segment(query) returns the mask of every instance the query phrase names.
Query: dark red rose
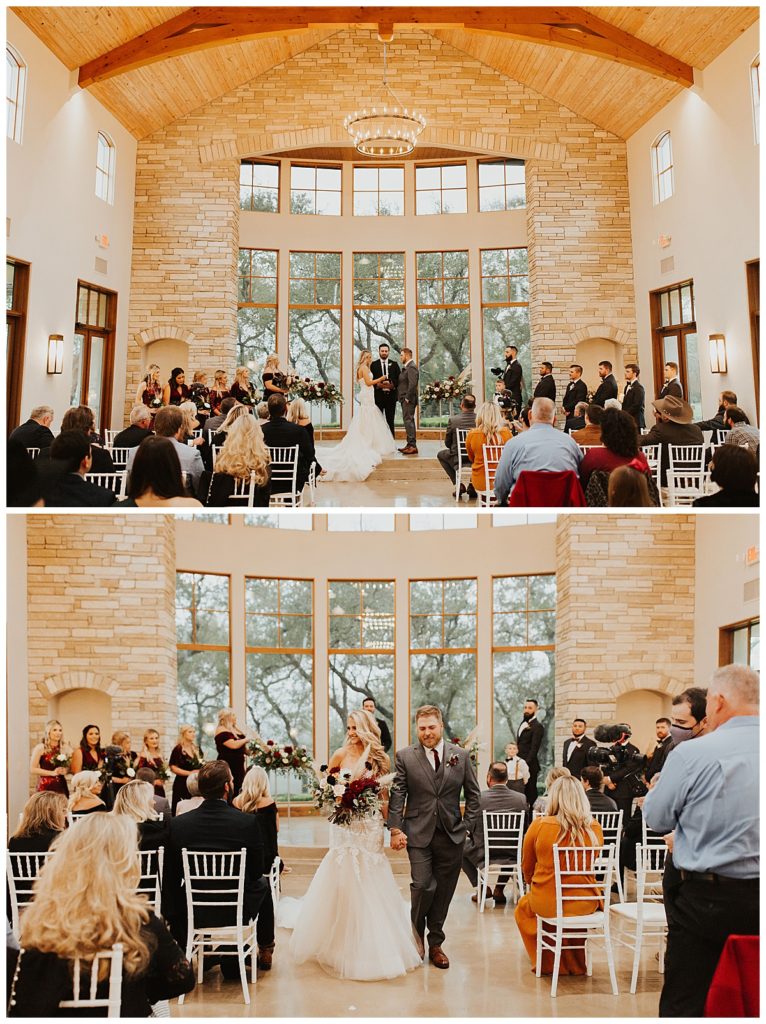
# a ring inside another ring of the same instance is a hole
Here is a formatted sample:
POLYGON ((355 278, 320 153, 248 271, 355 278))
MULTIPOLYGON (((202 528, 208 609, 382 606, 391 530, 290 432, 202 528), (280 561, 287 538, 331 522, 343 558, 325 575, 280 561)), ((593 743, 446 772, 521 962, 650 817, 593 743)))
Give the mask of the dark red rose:
POLYGON ((268 740, 267 742, 267 746, 273 746, 275 745, 273 740, 268 740))
POLYGON ((294 753, 293 752, 293 747, 288 745, 287 744, 284 748, 285 753, 290 754, 294 753))

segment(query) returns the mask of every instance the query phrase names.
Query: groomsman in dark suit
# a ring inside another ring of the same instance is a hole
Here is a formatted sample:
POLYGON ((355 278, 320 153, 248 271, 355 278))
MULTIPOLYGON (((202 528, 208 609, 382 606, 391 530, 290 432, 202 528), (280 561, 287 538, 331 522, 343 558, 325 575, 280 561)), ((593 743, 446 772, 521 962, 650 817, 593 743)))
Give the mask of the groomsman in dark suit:
POLYGON ((639 431, 645 429, 645 391, 643 386, 639 381, 640 370, 638 364, 630 363, 625 365, 625 374, 626 384, 624 392, 622 407, 623 411, 629 413, 635 420, 639 431))
POLYGON ((568 433, 572 429, 578 429, 581 424, 577 423, 577 426, 572 426, 572 422, 575 418, 575 409, 578 403, 587 401, 587 385, 582 379, 583 367, 578 364, 571 364, 570 369, 570 380, 567 386, 562 403, 566 419, 564 430, 568 433))
POLYGON ((588 764, 587 758, 588 750, 596 745, 594 741, 585 735, 587 724, 584 719, 576 718, 572 724, 572 736, 564 742, 562 754, 562 765, 569 769, 572 776, 579 779, 583 768, 588 764))
POLYGON ((394 422, 397 404, 397 389, 400 373, 400 365, 394 360, 390 359, 390 347, 383 342, 379 347, 379 358, 371 363, 370 370, 374 379, 385 377, 390 381, 390 386, 382 383, 375 386, 374 400, 378 408, 383 412, 392 435, 396 434, 394 422))
POLYGON ((381 742, 386 752, 390 751, 392 744, 392 740, 388 726, 385 720, 377 717, 376 712, 376 704, 374 698, 368 697, 363 700, 362 709, 374 717, 381 733, 381 742))
POLYGON ((516 405, 517 413, 520 412, 522 404, 522 391, 523 369, 517 357, 518 353, 516 346, 509 346, 505 349, 506 367, 503 377, 504 388, 511 394, 512 399, 516 405))
POLYGON ((675 745, 670 733, 671 721, 666 716, 656 719, 656 728, 657 744, 648 760, 644 774, 645 781, 649 784, 653 776, 661 772, 668 755, 675 745))
POLYGON ((537 699, 527 699, 524 705, 523 720, 518 730, 517 737, 518 756, 525 761, 528 766, 530 775, 525 788, 525 795, 530 808, 537 798, 537 779, 540 768, 538 754, 544 735, 544 728, 536 717, 539 705, 537 699))
POLYGON ((617 398, 618 392, 617 382, 612 372, 612 363, 606 359, 598 363, 598 374, 601 381, 592 399, 592 404, 600 405, 603 409, 607 400, 611 398, 617 398))
POLYGON ((671 395, 683 399, 684 397, 683 390, 678 373, 678 365, 674 362, 667 362, 664 367, 664 383, 658 396, 659 400, 671 395))
POLYGON ((535 398, 541 397, 550 398, 555 404, 556 392, 556 385, 552 373, 553 368, 551 362, 543 361, 540 367, 540 378, 535 388, 533 396, 535 398))

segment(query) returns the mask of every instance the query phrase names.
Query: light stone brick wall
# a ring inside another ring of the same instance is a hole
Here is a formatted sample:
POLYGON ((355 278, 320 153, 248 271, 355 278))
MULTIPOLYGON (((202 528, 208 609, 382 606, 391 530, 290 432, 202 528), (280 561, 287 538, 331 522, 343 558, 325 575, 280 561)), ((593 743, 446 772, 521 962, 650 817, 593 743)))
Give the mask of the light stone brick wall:
POLYGON ((695 524, 693 515, 600 515, 592 514, 560 515, 557 528, 556 756, 559 760, 562 743, 569 736, 572 717, 583 717, 591 724, 614 721, 616 699, 625 692, 644 689, 672 695, 695 683, 694 673, 695 563, 695 524))
MULTIPOLYGON (((144 362, 143 341, 164 337, 189 339, 191 368, 213 369, 219 364, 233 366, 236 335, 236 266, 239 222, 238 179, 239 158, 304 145, 338 145, 348 141, 341 122, 346 112, 374 102, 381 79, 381 47, 370 30, 342 31, 260 77, 142 140, 138 147, 125 409, 130 407, 144 362)), ((527 159, 528 229, 533 360, 551 359, 561 395, 578 339, 605 336, 621 344, 625 361, 636 358, 632 255, 625 142, 570 111, 425 34, 398 34, 390 52, 391 84, 407 101, 425 114, 428 124, 421 143, 474 148, 489 154, 516 155, 527 159)), ((283 206, 289 195, 289 183, 283 181, 283 206)), ((332 221, 328 225, 328 246, 332 237, 332 221)))
MULTIPOLYGON (((146 727, 158 728, 163 738, 163 753, 167 758, 176 735, 175 526, 172 515, 75 515, 29 516, 27 522, 28 591, 28 653, 30 729, 29 750, 38 742, 49 714, 49 700, 70 688, 91 687, 111 695, 113 728, 123 727, 130 732, 136 750, 146 727)), ((68 736, 70 744, 80 738, 68 736)))

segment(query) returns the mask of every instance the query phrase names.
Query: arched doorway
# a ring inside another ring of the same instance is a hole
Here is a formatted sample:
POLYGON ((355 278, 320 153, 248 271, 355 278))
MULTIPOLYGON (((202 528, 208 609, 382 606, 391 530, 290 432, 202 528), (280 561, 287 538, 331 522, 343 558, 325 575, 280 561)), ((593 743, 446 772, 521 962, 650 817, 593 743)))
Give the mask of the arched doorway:
POLYGON ((49 717, 58 719, 62 724, 64 736, 67 742, 73 749, 79 744, 83 727, 91 723, 98 725, 101 732, 102 746, 109 742, 112 732, 112 701, 110 695, 98 689, 84 687, 67 690, 53 696, 49 703, 49 717))
POLYGON ((600 361, 607 360, 611 362, 613 367, 613 372, 620 388, 622 388, 624 378, 623 367, 623 346, 611 339, 595 337, 577 342, 574 361, 583 366, 583 378, 587 384, 589 391, 595 391, 599 384, 598 365, 600 361))
POLYGON ((179 339, 171 338, 161 338, 146 345, 142 354, 144 368, 153 363, 159 364, 161 373, 160 378, 164 386, 167 381, 173 368, 182 367, 187 373, 187 384, 191 383, 192 376, 189 361, 189 346, 187 342, 179 339))
POLYGON ((671 698, 669 694, 647 689, 637 689, 622 694, 617 698, 615 710, 615 721, 626 722, 631 725, 633 733, 631 742, 643 753, 656 741, 655 724, 658 717, 670 717, 671 698))

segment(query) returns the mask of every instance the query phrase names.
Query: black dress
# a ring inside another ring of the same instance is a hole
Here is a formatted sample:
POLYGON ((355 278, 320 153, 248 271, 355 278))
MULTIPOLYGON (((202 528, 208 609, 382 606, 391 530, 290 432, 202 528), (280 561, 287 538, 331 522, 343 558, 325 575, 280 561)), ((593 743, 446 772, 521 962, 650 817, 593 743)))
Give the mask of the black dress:
MULTIPOLYGON (((175 815, 177 804, 182 800, 191 799, 187 786, 187 776, 174 774, 171 805, 172 814, 175 815)), ((189 772, 196 770, 199 765, 185 753, 180 744, 176 745, 172 751, 169 760, 169 766, 174 766, 189 772)))
POLYGON ((44 829, 39 832, 21 837, 10 837, 8 841, 8 851, 12 853, 28 853, 47 852, 52 842, 63 833, 58 831, 49 829, 44 829))
MULTIPOLYGON (((264 871, 268 873, 275 858, 279 855, 278 846, 278 833, 277 829, 278 811, 276 801, 256 810, 263 846, 263 857, 264 871)), ((280 872, 284 866, 280 863, 280 872)))
MULTIPOLYGON (((228 497, 234 493, 235 483, 235 478, 229 474, 221 473, 213 473, 207 498, 205 503, 207 507, 244 507, 246 503, 244 499, 231 502, 228 497)), ((268 507, 270 499, 270 480, 263 485, 256 485, 254 489, 253 507, 268 507)))
MULTIPOLYGON (((152 952, 148 968, 140 975, 128 975, 123 971, 120 1017, 149 1017, 153 1003, 173 998, 191 991, 195 984, 193 969, 163 922, 150 912, 149 920, 140 931, 152 952)), ((29 948, 24 950, 18 962, 8 1012, 9 1017, 56 1017, 103 1016, 103 1009, 85 1010, 80 1009, 60 1010, 59 1002, 72 998, 72 983, 70 963, 54 954, 29 948)), ((98 986, 97 995, 104 999, 108 992, 108 980, 98 986)), ((83 980, 83 996, 87 993, 88 981, 83 980)))
POLYGON ((224 761, 228 764, 233 776, 234 790, 232 797, 239 794, 245 775, 245 761, 246 757, 245 746, 234 749, 224 746, 228 740, 239 740, 244 738, 244 734, 225 731, 216 734, 215 739, 216 747, 219 759, 224 761))

